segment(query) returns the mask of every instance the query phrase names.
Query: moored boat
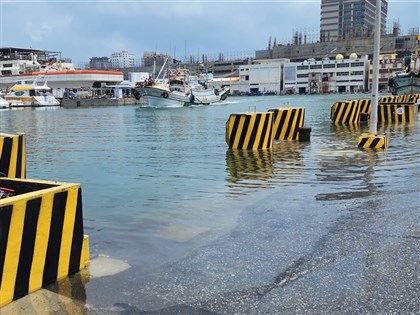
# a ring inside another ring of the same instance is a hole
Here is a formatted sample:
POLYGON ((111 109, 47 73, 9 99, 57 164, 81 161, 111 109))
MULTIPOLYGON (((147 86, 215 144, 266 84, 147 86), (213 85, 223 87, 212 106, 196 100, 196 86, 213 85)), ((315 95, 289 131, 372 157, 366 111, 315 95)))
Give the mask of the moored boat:
POLYGON ((0 96, 0 108, 4 109, 5 108, 9 108, 9 102, 4 99, 4 98, 0 96))
POLYGON ((420 39, 420 35, 418 35, 415 49, 414 54, 410 57, 406 59, 404 71, 393 73, 389 79, 388 84, 393 95, 397 95, 420 94, 420 72, 418 56, 418 51, 420 39))
POLYGON ((142 82, 136 87, 137 95, 143 96, 147 99, 149 107, 180 107, 192 105, 208 105, 217 103, 225 100, 229 94, 229 89, 225 88, 218 90, 213 86, 211 81, 205 75, 195 76, 191 76, 188 69, 179 69, 169 69, 167 79, 163 81, 157 82, 151 78, 146 82, 142 82))
POLYGON ((60 106, 60 102, 51 94, 51 89, 45 81, 40 85, 38 80, 20 80, 16 82, 16 83, 4 97, 8 103, 10 107, 35 107, 56 106, 60 106))

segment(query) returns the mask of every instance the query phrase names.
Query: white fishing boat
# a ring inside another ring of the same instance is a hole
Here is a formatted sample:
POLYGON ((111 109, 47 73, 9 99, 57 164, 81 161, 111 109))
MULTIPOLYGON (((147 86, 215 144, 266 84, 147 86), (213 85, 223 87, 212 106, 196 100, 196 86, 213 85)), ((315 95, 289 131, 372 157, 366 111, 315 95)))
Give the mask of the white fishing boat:
POLYGON ((4 99, 4 98, 0 96, 0 109, 9 108, 10 106, 9 107, 9 102, 4 99))
POLYGON ((401 95, 416 94, 420 94, 420 70, 418 56, 419 58, 418 52, 420 39, 420 35, 418 35, 415 50, 413 56, 409 57, 406 62, 404 71, 393 73, 388 82, 388 86, 389 86, 393 95, 401 95))
POLYGON ((44 81, 40 85, 38 79, 33 80, 20 80, 16 82, 16 84, 11 87, 9 92, 4 96, 5 100, 9 103, 10 107, 37 107, 56 106, 60 106, 60 102, 51 94, 51 88, 44 81))
POLYGON ((208 105, 217 103, 225 100, 229 94, 229 88, 224 88, 219 90, 215 88, 207 75, 203 74, 196 76, 190 76, 189 69, 169 69, 167 79, 158 81, 151 78, 146 82, 142 82, 136 87, 137 95, 143 96, 147 99, 149 107, 180 107, 192 105, 208 105))

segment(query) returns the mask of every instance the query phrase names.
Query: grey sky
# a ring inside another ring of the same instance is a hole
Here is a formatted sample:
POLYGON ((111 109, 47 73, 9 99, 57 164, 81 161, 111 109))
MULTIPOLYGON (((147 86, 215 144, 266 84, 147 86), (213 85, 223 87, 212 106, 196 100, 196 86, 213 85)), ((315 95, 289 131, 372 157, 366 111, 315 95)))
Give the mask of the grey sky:
MULTIPOLYGON (((1 27, 0 32, 0 46, 30 47, 49 50, 61 51, 63 57, 72 58, 76 66, 94 56, 109 56, 114 52, 125 50, 135 54, 137 61, 146 50, 169 53, 182 60, 185 56, 206 54, 211 58, 222 52, 227 58, 244 56, 267 47, 269 36, 277 39, 277 43, 286 43, 291 41, 293 33, 297 31, 307 35, 307 41, 316 41, 319 33, 320 9, 320 0, 309 0, 233 1, 201 1, 197 0, 183 1, 97 0, 43 0, 0 0, 1 27)), ((395 0, 388 2, 388 24, 398 19, 404 34, 411 28, 419 28, 420 12, 420 0, 395 0)))

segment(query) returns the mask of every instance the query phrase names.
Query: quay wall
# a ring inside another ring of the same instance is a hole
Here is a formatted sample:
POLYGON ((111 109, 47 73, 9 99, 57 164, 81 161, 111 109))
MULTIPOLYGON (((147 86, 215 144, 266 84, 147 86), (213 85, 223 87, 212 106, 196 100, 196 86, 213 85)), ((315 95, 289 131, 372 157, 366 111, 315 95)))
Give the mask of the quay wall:
POLYGON ((144 99, 137 100, 134 98, 123 98, 119 99, 103 98, 82 98, 78 99, 61 99, 61 106, 67 108, 81 107, 104 106, 114 106, 135 105, 147 105, 147 101, 144 99))

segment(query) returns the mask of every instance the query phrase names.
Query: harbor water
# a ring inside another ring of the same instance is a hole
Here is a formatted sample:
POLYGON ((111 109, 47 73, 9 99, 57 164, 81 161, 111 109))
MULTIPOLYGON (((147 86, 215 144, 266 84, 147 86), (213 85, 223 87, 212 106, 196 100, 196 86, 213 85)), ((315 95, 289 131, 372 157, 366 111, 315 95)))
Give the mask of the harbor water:
POLYGON ((87 314, 263 314, 334 313, 354 307, 365 309, 370 305, 372 314, 387 313, 406 307, 409 313, 420 309, 411 292, 397 301, 392 299, 396 290, 418 288, 420 221, 419 213, 420 141, 418 122, 378 124, 378 132, 389 136, 390 147, 384 150, 357 149, 357 140, 361 132, 370 130, 368 124, 352 125, 334 125, 330 119, 330 109, 335 101, 370 97, 367 95, 299 95, 287 96, 232 97, 224 104, 161 109, 138 106, 121 106, 97 108, 0 110, 0 131, 8 133, 25 132, 27 141, 27 178, 81 183, 85 233, 89 235, 92 264, 90 280, 77 289, 72 300, 81 312, 87 314), (231 114, 255 110, 259 112, 281 107, 305 107, 305 126, 312 128, 310 142, 275 141, 273 149, 253 151, 229 150, 225 140, 226 122, 231 114), (374 277, 380 287, 385 286, 382 272, 390 271, 401 281, 396 284, 390 281, 382 293, 388 298, 386 304, 371 281, 374 277), (110 262, 110 274, 100 274, 95 259, 110 262), (394 240, 410 242, 404 250, 393 248, 394 240), (397 252, 399 260, 387 263, 397 252), (372 275, 366 272, 366 268, 376 268, 372 275), (371 289, 370 296, 360 296, 371 289))

